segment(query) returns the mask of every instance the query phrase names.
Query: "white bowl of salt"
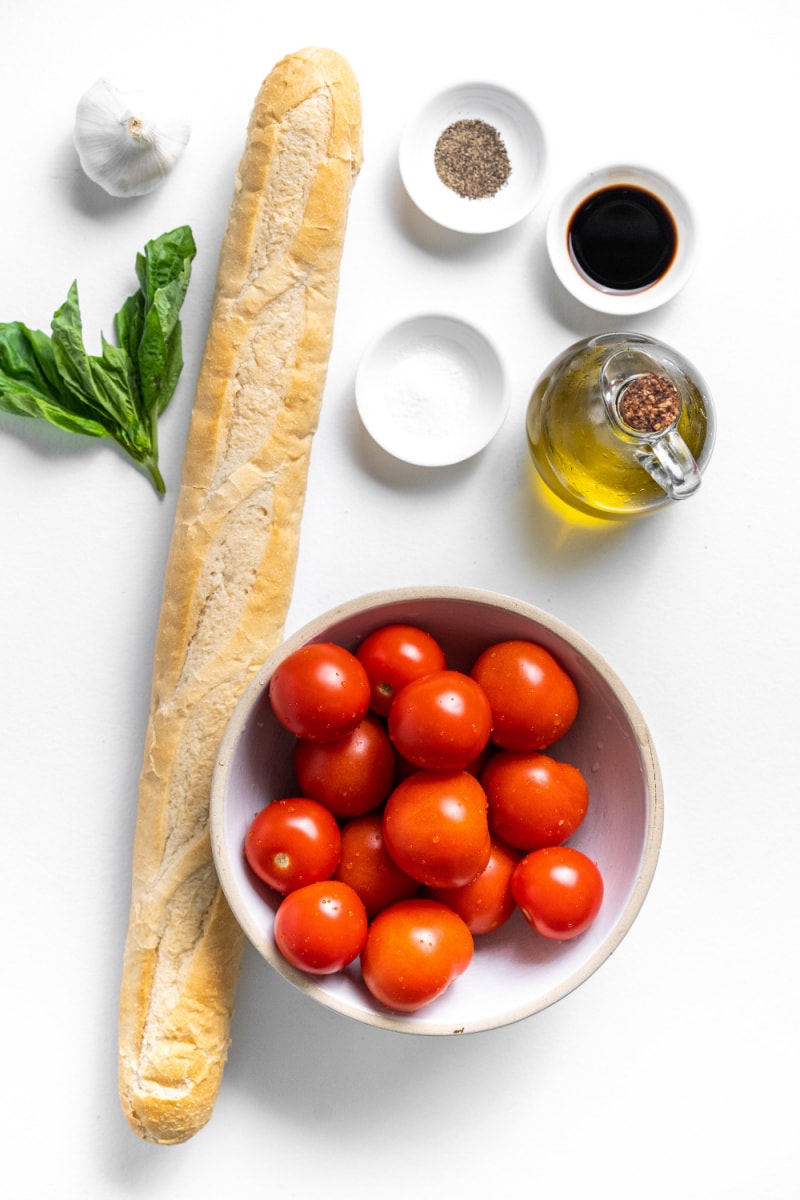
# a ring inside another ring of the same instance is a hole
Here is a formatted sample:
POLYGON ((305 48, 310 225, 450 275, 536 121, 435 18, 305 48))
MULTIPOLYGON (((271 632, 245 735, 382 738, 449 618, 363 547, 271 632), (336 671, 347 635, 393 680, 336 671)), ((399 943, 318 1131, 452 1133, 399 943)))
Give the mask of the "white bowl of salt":
POLYGON ((423 314, 407 318, 379 335, 364 352, 355 380, 356 404, 363 424, 373 440, 394 457, 418 466, 445 466, 464 461, 484 449, 500 429, 509 409, 510 391, 506 372, 496 348, 481 331, 458 317, 445 314, 423 314))

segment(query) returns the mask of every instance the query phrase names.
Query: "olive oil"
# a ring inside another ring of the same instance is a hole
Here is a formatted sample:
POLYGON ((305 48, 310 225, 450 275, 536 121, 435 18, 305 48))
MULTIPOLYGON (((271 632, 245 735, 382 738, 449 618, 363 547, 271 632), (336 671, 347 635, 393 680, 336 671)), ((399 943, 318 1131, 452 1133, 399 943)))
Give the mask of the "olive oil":
MULTIPOLYGON (((581 512, 596 517, 620 519, 653 511, 669 503, 671 498, 649 469, 649 447, 633 438, 626 438, 610 417, 603 387, 604 366, 620 347, 643 346, 653 355, 653 342, 638 335, 619 334, 588 339, 569 348, 547 368, 535 386, 527 413, 527 434, 531 455, 542 480, 560 499, 581 512)), ((704 385, 682 357, 664 347, 656 347, 662 354, 664 372, 673 380, 681 396, 681 410, 675 428, 697 464, 702 467, 710 454, 713 437, 711 402, 704 385)))

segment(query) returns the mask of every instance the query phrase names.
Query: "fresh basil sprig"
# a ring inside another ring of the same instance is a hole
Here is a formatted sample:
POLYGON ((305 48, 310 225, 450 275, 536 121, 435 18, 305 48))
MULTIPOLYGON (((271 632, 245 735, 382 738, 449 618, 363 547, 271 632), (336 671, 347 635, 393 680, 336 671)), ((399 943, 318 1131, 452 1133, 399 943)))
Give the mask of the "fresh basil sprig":
POLYGON ((85 351, 76 282, 71 285, 66 301, 53 315, 50 337, 19 322, 0 323, 0 410, 13 414, 44 419, 65 431, 114 439, 133 460, 145 469, 158 493, 163 494, 166 488, 158 465, 157 420, 173 396, 183 365, 179 314, 188 288, 196 247, 190 227, 184 225, 149 242, 136 259, 136 273, 140 286, 113 318, 119 346, 111 345, 101 333, 102 355, 92 356, 85 351))

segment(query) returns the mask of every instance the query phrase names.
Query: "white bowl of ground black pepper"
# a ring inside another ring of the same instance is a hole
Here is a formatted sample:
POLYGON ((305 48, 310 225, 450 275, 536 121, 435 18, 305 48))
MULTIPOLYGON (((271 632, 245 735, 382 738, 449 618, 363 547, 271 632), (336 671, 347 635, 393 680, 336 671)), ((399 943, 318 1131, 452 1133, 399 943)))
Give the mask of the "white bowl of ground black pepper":
POLYGON ((436 223, 461 233, 478 234, 495 232, 518 223, 532 211, 543 194, 547 160, 545 136, 536 113, 522 97, 504 87, 484 82, 471 82, 453 85, 427 101, 407 123, 399 147, 400 173, 407 192, 418 208, 436 223))

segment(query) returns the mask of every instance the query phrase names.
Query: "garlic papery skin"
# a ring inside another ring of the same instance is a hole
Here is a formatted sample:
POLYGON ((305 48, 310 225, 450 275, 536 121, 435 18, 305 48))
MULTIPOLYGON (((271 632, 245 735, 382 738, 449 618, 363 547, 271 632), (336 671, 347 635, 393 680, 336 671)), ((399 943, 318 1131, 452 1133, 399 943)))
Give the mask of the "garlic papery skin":
POLYGON ((78 101, 75 117, 74 140, 81 166, 87 176, 114 197, 129 197, 143 195, 155 189, 173 169, 183 152, 191 134, 191 125, 186 117, 159 115, 155 101, 143 91, 123 88, 105 76, 97 80, 78 101))

